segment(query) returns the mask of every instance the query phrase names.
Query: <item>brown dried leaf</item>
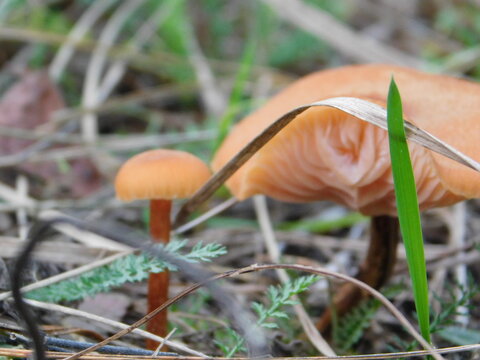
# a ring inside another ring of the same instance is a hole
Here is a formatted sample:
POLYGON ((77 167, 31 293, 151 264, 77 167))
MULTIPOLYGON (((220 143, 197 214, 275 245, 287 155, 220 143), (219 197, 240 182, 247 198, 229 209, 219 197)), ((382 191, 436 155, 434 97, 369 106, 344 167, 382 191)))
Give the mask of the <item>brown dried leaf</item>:
MULTIPOLYGON (((65 107, 62 96, 46 72, 41 71, 27 72, 21 79, 8 90, 0 101, 0 126, 29 130, 34 130, 41 126, 45 130, 54 131, 53 126, 49 127, 50 117, 56 111, 65 107)), ((79 197, 86 195, 98 189, 100 182, 99 173, 91 161, 87 159, 77 159, 68 161, 67 172, 62 172, 57 163, 49 162, 30 164, 23 164, 18 168, 53 185, 56 194, 59 190, 63 190, 72 196, 79 197)), ((0 155, 9 155, 17 153, 32 145, 35 140, 23 139, 16 137, 0 136, 0 155)))

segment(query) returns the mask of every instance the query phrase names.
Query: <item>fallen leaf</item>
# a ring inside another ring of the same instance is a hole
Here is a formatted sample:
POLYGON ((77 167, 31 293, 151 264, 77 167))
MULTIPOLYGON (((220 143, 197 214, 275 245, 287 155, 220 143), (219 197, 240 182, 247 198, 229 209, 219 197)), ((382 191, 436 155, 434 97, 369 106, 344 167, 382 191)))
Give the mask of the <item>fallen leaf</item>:
MULTIPOLYGON (((53 125, 49 127, 50 117, 56 111, 65 107, 63 99, 55 84, 50 80, 47 73, 43 71, 33 71, 27 73, 5 93, 0 102, 0 126, 28 130, 34 130, 42 126, 43 130, 54 131, 53 125)), ((52 162, 32 163, 21 164, 17 168, 42 180, 48 185, 53 185, 54 191, 49 195, 60 195, 67 194, 71 197, 81 197, 96 191, 100 185, 100 178, 99 173, 94 165, 89 159, 83 158, 66 161, 63 172, 59 163, 52 162)), ((24 139, 2 135, 0 139, 0 155, 9 155, 17 153, 34 144, 35 140, 24 139)))

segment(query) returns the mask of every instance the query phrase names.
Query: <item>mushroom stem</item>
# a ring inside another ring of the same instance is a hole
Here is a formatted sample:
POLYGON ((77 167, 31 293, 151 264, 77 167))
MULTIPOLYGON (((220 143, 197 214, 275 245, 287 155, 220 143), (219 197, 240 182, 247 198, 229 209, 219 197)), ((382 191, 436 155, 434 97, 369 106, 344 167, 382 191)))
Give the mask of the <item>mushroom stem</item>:
MULTIPOLYGON (((154 199, 150 201, 150 231, 153 241, 161 243, 168 243, 170 239, 171 221, 170 217, 171 207, 171 200, 154 199)), ((148 311, 149 313, 167 301, 168 297, 169 279, 169 274, 167 270, 161 273, 151 273, 148 282, 148 311)), ((163 337, 167 336, 167 309, 166 309, 150 320, 147 326, 147 331, 163 337)), ((147 339, 147 349, 154 350, 158 347, 159 343, 155 341, 147 339)))
MULTIPOLYGON (((368 251, 366 257, 361 265, 356 278, 377 289, 384 285, 391 275, 396 261, 396 251, 400 236, 398 218, 389 216, 376 216, 371 218, 370 231, 370 241, 368 251)), ((361 301, 367 297, 367 294, 356 286, 350 283, 347 283, 341 286, 333 300, 333 308, 338 316, 345 314, 361 301)), ((332 316, 332 309, 327 309, 317 323, 317 328, 322 332, 327 332, 331 324, 332 316)))

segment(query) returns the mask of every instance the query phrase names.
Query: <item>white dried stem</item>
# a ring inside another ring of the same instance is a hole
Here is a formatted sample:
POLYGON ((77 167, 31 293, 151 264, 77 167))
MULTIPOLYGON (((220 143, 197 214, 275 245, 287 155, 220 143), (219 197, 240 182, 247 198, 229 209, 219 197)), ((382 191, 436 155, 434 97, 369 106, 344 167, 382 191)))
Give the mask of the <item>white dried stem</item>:
MULTIPOLYGON (((129 44, 129 49, 132 54, 136 54, 147 42, 155 33, 156 30, 170 14, 174 7, 174 2, 166 2, 160 6, 138 31, 132 40, 129 44)), ((110 95, 114 88, 118 83, 125 72, 128 63, 128 59, 122 59, 114 62, 107 71, 100 86, 99 85, 98 95, 99 101, 104 101, 110 95)))
MULTIPOLYGON (((269 256, 271 261, 275 263, 281 263, 280 252, 268 211, 265 195, 256 195, 253 199, 257 217, 269 256)), ((306 334, 312 343, 317 349, 321 353, 327 356, 337 356, 333 350, 317 330, 311 319, 305 310, 298 297, 294 295, 293 299, 298 302, 293 307, 299 319, 306 334)), ((290 281, 290 279, 285 269, 276 269, 277 275, 282 283, 284 284, 290 281)))
MULTIPOLYGON (((69 315, 83 318, 110 326, 115 329, 126 329, 130 327, 129 325, 102 317, 98 315, 78 310, 55 304, 41 302, 34 300, 25 300, 25 302, 34 307, 50 311, 54 311, 69 315)), ((143 330, 136 328, 138 329, 133 329, 132 333, 136 334, 149 339, 159 342, 165 341, 165 344, 171 348, 194 356, 198 356, 202 358, 208 358, 208 356, 200 352, 191 349, 180 343, 168 340, 143 330)))
MULTIPOLYGON (((99 104, 98 93, 98 89, 109 51, 116 40, 125 22, 137 8, 143 4, 144 0, 127 0, 120 6, 112 17, 105 26, 101 34, 97 45, 88 65, 86 76, 83 89, 82 104, 85 108, 93 107, 99 104)), ((98 126, 96 114, 88 113, 83 116, 81 124, 83 140, 88 144, 94 144, 98 136, 98 126)))
MULTIPOLYGON (((450 237, 450 245, 454 248, 462 248, 465 246, 466 226, 466 206, 465 202, 460 202, 452 207, 453 213, 451 217, 451 223, 450 228, 451 232, 450 237)), ((452 270, 456 279, 457 285, 455 292, 455 296, 458 298, 462 297, 464 292, 468 291, 468 277, 466 264, 462 261, 466 254, 462 250, 457 256, 461 262, 452 270)), ((466 327, 469 322, 469 310, 467 306, 462 306, 457 309, 457 314, 455 318, 457 322, 466 327)))
MULTIPOLYGON (((28 226, 27 211, 26 206, 22 206, 17 209, 16 214, 16 218, 18 226, 18 232, 20 240, 26 240, 28 231, 28 226)), ((28 180, 25 175, 19 175, 16 179, 16 187, 17 193, 22 203, 27 203, 26 199, 28 199, 28 191, 29 187, 28 180)))
POLYGON ((49 73, 51 80, 58 81, 73 54, 75 50, 75 44, 81 40, 87 32, 91 30, 92 27, 96 22, 105 12, 113 4, 112 0, 95 1, 83 14, 76 23, 74 27, 70 32, 66 40, 55 56, 49 68, 49 73))

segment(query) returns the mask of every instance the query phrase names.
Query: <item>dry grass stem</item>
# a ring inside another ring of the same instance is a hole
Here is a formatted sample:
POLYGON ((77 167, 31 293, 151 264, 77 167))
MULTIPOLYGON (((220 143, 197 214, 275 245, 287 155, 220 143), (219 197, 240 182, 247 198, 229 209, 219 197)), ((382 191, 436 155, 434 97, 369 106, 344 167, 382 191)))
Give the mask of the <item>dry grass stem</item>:
MULTIPOLYGON (((256 195, 254 198, 254 206, 267 251, 270 258, 270 262, 277 263, 281 263, 279 248, 271 222, 265 196, 261 195, 256 195)), ((312 320, 305 310, 298 296, 294 296, 291 298, 297 302, 293 307, 295 312, 298 317, 307 337, 320 353, 329 356, 335 356, 336 354, 319 332, 312 320)), ((282 284, 290 283, 290 278, 285 269, 276 269, 276 273, 282 284)))
MULTIPOLYGON (((144 3, 144 0, 125 0, 118 8, 106 24, 101 34, 97 45, 88 65, 83 89, 82 102, 82 106, 88 108, 98 105, 101 101, 98 97, 102 75, 108 55, 108 51, 116 40, 124 24, 134 11, 144 3)), ((96 143, 98 134, 98 128, 97 119, 95 114, 87 114, 82 117, 81 125, 83 139, 87 145, 96 143)))
MULTIPOLYGON (((20 239, 25 240, 27 236, 28 230, 28 225, 27 210, 25 206, 21 206, 16 211, 16 217, 18 230, 18 234, 20 239)), ((19 175, 16 179, 16 190, 21 202, 25 203, 28 196, 29 183, 27 177, 23 175, 19 175)))
POLYGON ((200 46, 197 41, 194 30, 187 24, 187 41, 189 60, 194 68, 200 91, 200 97, 208 115, 215 118, 220 116, 224 112, 227 107, 227 99, 219 87, 212 70, 202 51, 200 46))
POLYGON ((179 235, 190 230, 222 212, 234 205, 239 201, 232 197, 213 208, 205 212, 201 215, 189 222, 179 227, 172 232, 175 235, 179 235))
MULTIPOLYGON (((39 244, 38 248, 33 255, 34 259, 40 261, 49 262, 57 264, 70 264, 70 265, 91 263, 97 260, 103 256, 109 256, 117 252, 109 250, 94 248, 89 248, 83 245, 61 241, 50 241, 39 244), (74 258, 70 254, 75 254, 74 258)), ((7 259, 16 257, 23 246, 23 242, 20 238, 0 236, 0 247, 2 250, 2 258, 7 259)))
MULTIPOLYGON (((318 106, 326 106, 338 109, 386 130, 387 129, 386 118, 386 110, 378 105, 361 99, 346 97, 336 97, 298 107, 281 116, 244 147, 228 162, 216 173, 211 177, 209 181, 192 196, 182 207, 179 212, 175 221, 175 225, 179 226, 190 213, 195 210, 207 199, 237 170, 275 135, 288 124, 298 115, 311 107, 318 106)), ((420 129, 407 121, 405 121, 405 127, 407 138, 413 142, 418 144, 467 166, 477 171, 480 171, 480 164, 427 132, 420 129)))
MULTIPOLYGON (((138 53, 142 48, 155 33, 157 29, 170 14, 173 9, 172 3, 167 2, 160 5, 139 29, 129 44, 129 47, 132 54, 138 53)), ((98 102, 102 102, 109 97, 115 87, 121 79, 125 72, 128 64, 128 59, 124 59, 120 60, 116 60, 107 70, 102 82, 99 86, 98 93, 98 102)))
MULTIPOLYGON (((452 209, 453 214, 450 218, 451 222, 450 227, 450 246, 455 249, 460 249, 465 247, 466 229, 466 202, 460 202, 453 206, 452 209)), ((452 270, 455 277, 455 282, 457 285, 455 291, 455 295, 457 298, 461 298, 465 292, 469 290, 467 265, 463 261, 465 254, 462 250, 456 256, 460 263, 452 270)), ((462 306, 457 309, 457 315, 455 316, 455 320, 464 327, 467 328, 469 321, 469 310, 467 306, 462 306)))
MULTIPOLYGON (((54 228, 61 233, 62 233, 75 239, 88 247, 117 251, 128 251, 133 250, 128 246, 94 233, 81 230, 73 226, 66 224, 62 224, 60 225, 55 225, 54 228)), ((38 219, 48 221, 48 220, 60 217, 72 219, 73 218, 58 211, 52 210, 45 210, 39 214, 38 219)))
MULTIPOLYGON (((105 152, 126 152, 142 150, 154 147, 166 147, 183 143, 208 141, 214 138, 215 134, 215 130, 205 130, 192 132, 175 134, 144 135, 116 136, 100 136, 98 139, 98 145, 94 148, 82 145, 36 152, 29 152, 26 154, 22 152, 0 158, 0 168, 14 166, 23 163, 35 163, 79 158, 91 156, 105 152)), ((59 136, 57 141, 54 136, 51 140, 54 142, 65 142, 65 137, 59 136)), ((42 138, 42 135, 35 135, 36 138, 42 138)), ((67 137, 68 141, 72 140, 76 141, 67 137)), ((120 159, 118 163, 120 166, 120 159)))
MULTIPOLYGON (((115 321, 90 313, 55 304, 41 302, 34 300, 26 300, 27 303, 32 306, 43 310, 54 311, 73 316, 79 317, 107 325, 115 329, 129 329, 133 333, 152 340, 160 342, 164 340, 163 338, 140 329, 136 328, 131 329, 128 325, 115 321)), ((200 352, 191 349, 184 345, 174 341, 166 340, 165 343, 173 349, 186 354, 198 356, 205 359, 207 356, 200 352)))
POLYGON ((75 50, 74 44, 80 41, 98 20, 114 3, 112 0, 96 1, 90 6, 88 8, 78 20, 73 28, 68 35, 66 40, 58 51, 49 68, 49 75, 54 81, 58 81, 67 65, 75 50))
MULTIPOLYGON (((406 359, 415 358, 421 356, 426 356, 431 352, 424 350, 389 353, 381 353, 365 355, 353 355, 329 357, 324 356, 288 357, 270 357, 271 360, 290 360, 294 359, 305 360, 370 360, 393 359, 406 359)), ((179 360, 178 356, 168 356, 154 357, 150 356, 97 354, 92 355, 88 354, 80 357, 79 359, 90 360, 150 360, 148 359, 179 360)), ((470 351, 474 351, 480 349, 480 344, 474 344, 452 347, 442 348, 431 350, 435 353, 440 354, 451 354, 470 351)), ((34 353, 30 350, 18 349, 0 348, 0 356, 23 357, 31 356, 34 353)), ((65 353, 61 352, 47 351, 47 357, 54 359, 64 359, 65 353)), ((201 360, 201 357, 185 356, 181 356, 181 360, 201 360)), ((209 357, 209 359, 218 360, 228 360, 227 358, 217 357, 209 357)), ((251 360, 251 358, 239 357, 235 357, 236 360, 251 360)))

